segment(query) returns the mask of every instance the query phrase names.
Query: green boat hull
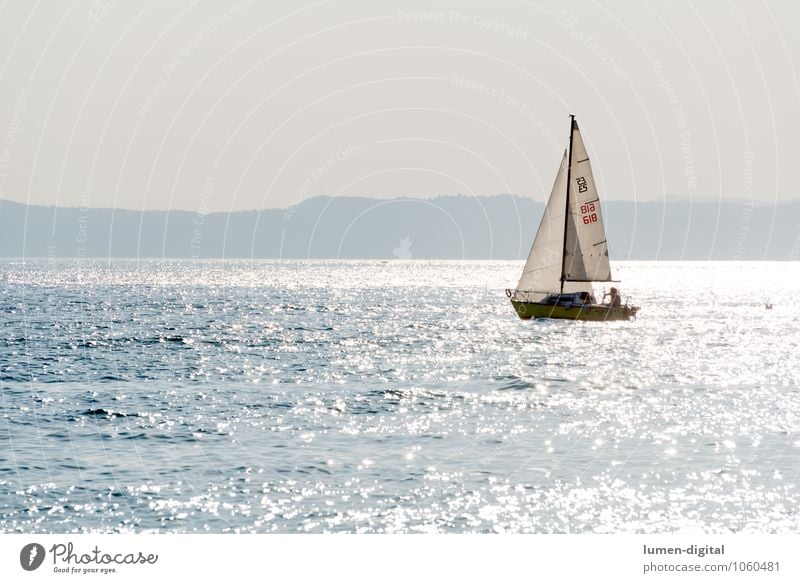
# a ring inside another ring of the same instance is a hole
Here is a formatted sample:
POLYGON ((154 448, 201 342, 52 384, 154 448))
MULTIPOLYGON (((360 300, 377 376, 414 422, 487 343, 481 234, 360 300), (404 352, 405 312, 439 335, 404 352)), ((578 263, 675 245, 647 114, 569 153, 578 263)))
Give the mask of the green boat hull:
POLYGON ((614 308, 600 305, 580 306, 570 306, 518 301, 510 300, 518 316, 523 319, 540 318, 547 318, 589 321, 627 321, 636 315, 638 307, 623 306, 614 308))

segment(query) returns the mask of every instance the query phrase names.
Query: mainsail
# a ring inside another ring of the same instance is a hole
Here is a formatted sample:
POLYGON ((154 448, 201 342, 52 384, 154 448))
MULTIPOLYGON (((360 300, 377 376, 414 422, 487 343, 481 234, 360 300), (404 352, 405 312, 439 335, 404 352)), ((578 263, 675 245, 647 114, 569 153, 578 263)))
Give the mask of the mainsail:
MULTIPOLYGON (((565 151, 538 230, 520 279, 516 287, 514 300, 538 302, 550 293, 559 293, 561 284, 563 249, 567 183, 568 155, 565 151)), ((592 291, 590 283, 579 283, 566 285, 564 290, 570 292, 581 291, 592 291)))
POLYGON ((591 164, 577 124, 573 119, 572 124, 572 156, 570 172, 569 205, 569 215, 566 227, 566 240, 564 246, 563 273, 566 281, 608 281, 612 280, 609 262, 607 242, 598 195, 591 168, 591 164))
POLYGON ((512 299, 516 301, 537 302, 549 294, 562 292, 569 293, 581 291, 592 293, 591 281, 611 281, 611 276, 605 232, 597 191, 588 155, 577 124, 573 119, 570 153, 565 152, 538 230, 512 299))

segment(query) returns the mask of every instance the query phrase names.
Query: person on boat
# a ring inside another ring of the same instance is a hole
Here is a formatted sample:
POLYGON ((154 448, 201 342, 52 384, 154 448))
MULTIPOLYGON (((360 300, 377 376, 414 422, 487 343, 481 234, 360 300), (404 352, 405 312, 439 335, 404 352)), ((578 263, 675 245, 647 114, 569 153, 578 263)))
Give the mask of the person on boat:
POLYGON ((609 298, 609 307, 614 308, 621 307, 621 297, 616 287, 611 287, 609 293, 608 292, 609 298))

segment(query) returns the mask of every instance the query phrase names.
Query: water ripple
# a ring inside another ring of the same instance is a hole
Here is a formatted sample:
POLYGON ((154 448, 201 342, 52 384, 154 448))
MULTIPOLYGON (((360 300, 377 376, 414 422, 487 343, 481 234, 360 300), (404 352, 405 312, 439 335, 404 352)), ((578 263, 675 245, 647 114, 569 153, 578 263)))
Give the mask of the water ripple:
POLYGON ((638 321, 623 323, 522 322, 515 317, 501 289, 519 276, 517 262, 84 262, 31 261, 1 264, 11 282, 0 291, 2 346, 0 353, 0 528, 4 532, 690 532, 796 532, 800 527, 800 368, 792 366, 799 348, 798 317, 789 305, 763 311, 763 297, 791 297, 794 264, 680 263, 622 263, 619 274, 643 308, 638 321))

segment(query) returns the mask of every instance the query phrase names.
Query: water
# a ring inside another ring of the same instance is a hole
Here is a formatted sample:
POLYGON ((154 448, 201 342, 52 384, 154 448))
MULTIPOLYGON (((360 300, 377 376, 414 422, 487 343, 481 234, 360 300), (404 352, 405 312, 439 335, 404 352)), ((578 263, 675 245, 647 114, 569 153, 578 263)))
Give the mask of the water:
POLYGON ((634 322, 592 323, 518 320, 501 289, 517 281, 520 262, 354 262, 52 261, 0 262, 5 278, 0 297, 3 348, 0 354, 0 532, 707 532, 798 532, 800 528, 800 378, 800 320, 793 296, 800 269, 796 263, 619 263, 622 291, 643 307, 634 322))

